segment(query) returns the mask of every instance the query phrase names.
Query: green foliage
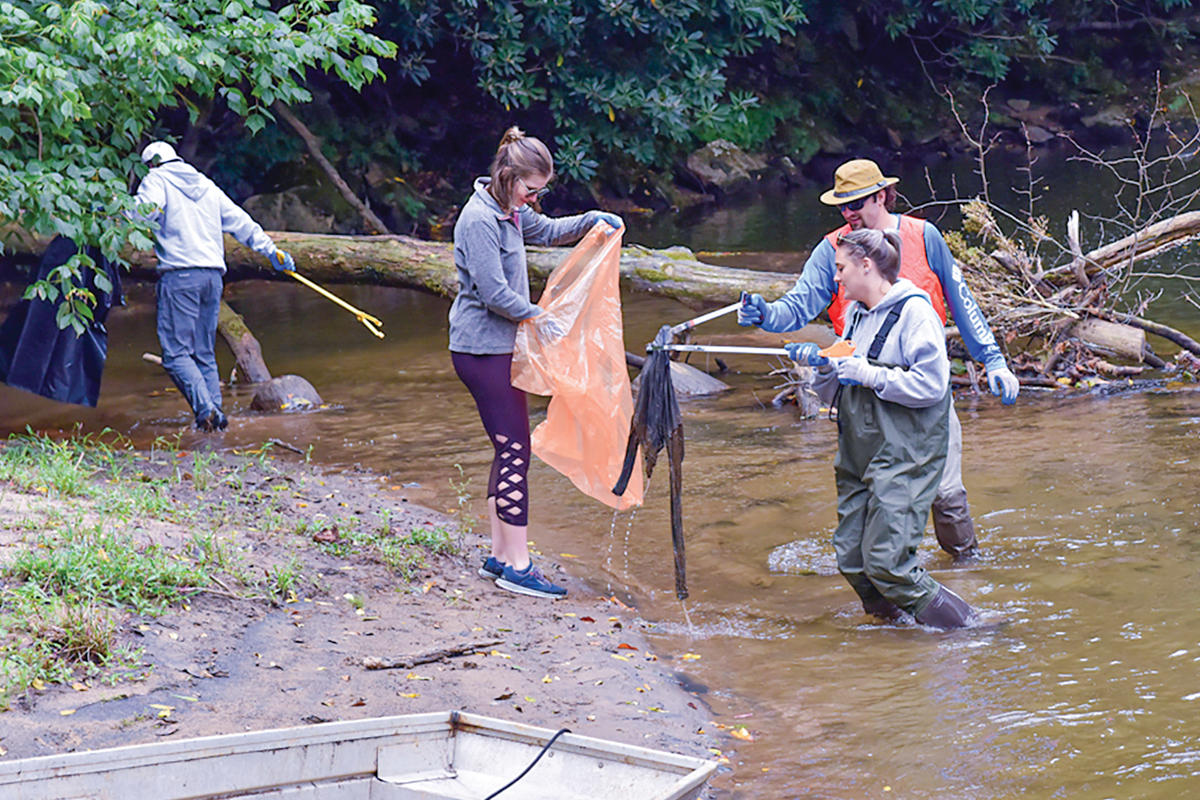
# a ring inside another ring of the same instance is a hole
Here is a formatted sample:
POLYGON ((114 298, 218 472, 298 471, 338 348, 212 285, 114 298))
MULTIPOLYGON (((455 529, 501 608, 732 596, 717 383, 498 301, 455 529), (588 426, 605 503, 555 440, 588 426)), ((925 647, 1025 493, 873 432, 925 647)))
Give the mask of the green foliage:
MULTIPOLYGON (((1006 79, 1016 61, 1040 62, 1060 50, 1060 39, 1095 21, 1129 23, 1140 19, 1154 23, 1151 17, 1191 6, 1191 0, 1149 0, 1143 3, 1118 2, 1101 4, 1080 3, 1075 0, 884 0, 870 4, 871 15, 882 22, 887 33, 894 40, 911 39, 923 58, 936 65, 964 76, 972 75, 994 82, 1006 79)), ((1163 25, 1163 31, 1176 38, 1187 35, 1186 28, 1163 25)))
POLYGON ((800 0, 600 0, 526 0, 522 2, 476 0, 391 0, 382 6, 389 33, 398 44, 402 76, 418 82, 429 79, 435 66, 434 51, 440 43, 465 47, 471 54, 479 88, 506 110, 544 108, 553 116, 558 170, 570 178, 587 181, 596 172, 597 160, 619 154, 641 165, 666 164, 676 148, 694 145, 698 134, 744 125, 759 99, 751 92, 728 85, 730 61, 750 57, 794 31, 805 19, 800 0))
MULTIPOLYGON (((136 155, 164 110, 185 106, 194 121, 201 102, 217 96, 255 133, 273 119, 269 109, 273 102, 302 103, 312 99, 302 80, 310 68, 332 73, 356 90, 379 73, 378 57, 391 57, 395 46, 364 32, 375 22, 374 9, 355 0, 308 0, 274 9, 264 0, 83 0, 70 4, 32 0, 11 0, 0 5, 0 218, 40 235, 65 235, 84 245, 98 245, 107 257, 116 258, 127 244, 143 250, 152 248, 152 230, 126 221, 133 204, 127 190, 129 177, 145 173, 136 155)), ((31 288, 30 295, 55 300, 65 296, 58 324, 80 328, 90 319, 89 298, 77 288, 81 266, 91 266, 86 256, 77 255, 55 275, 31 288)))

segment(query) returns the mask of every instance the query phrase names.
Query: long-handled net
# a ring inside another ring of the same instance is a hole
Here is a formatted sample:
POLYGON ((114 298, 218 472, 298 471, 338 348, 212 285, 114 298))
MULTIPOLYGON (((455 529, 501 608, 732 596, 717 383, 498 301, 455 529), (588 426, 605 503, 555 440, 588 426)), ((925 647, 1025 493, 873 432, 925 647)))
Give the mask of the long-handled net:
POLYGON ((674 555, 676 596, 681 600, 688 598, 682 515, 682 479, 681 466, 684 455, 684 440, 681 416, 671 377, 669 350, 665 349, 672 337, 672 327, 668 325, 661 328, 652 345, 648 347, 648 355, 642 367, 639 391, 633 414, 623 468, 613 491, 618 495, 623 494, 636 466, 639 444, 645 460, 646 478, 650 477, 657 463, 659 453, 666 447, 669 467, 671 532, 674 555))

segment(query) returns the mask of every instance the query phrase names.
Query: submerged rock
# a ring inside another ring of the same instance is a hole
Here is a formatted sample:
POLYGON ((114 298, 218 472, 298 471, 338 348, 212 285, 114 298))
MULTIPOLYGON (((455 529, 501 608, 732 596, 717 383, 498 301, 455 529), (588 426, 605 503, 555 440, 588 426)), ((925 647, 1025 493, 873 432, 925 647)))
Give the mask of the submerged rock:
POLYGON ((259 386, 251 402, 251 408, 257 411, 271 413, 283 411, 295 411, 310 410, 321 407, 324 402, 313 386, 305 379, 296 375, 284 375, 270 380, 259 386))

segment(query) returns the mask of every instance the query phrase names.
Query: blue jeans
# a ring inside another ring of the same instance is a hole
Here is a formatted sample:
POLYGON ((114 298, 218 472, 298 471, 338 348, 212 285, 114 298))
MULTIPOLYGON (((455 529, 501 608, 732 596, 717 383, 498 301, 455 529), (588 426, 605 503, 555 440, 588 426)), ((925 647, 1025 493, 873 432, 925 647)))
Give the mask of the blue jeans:
POLYGON ((223 283, 222 271, 217 268, 189 268, 164 272, 160 275, 156 289, 157 311, 157 329, 164 367, 190 405, 198 421, 213 411, 221 409, 222 400, 219 375, 215 355, 215 340, 223 283))

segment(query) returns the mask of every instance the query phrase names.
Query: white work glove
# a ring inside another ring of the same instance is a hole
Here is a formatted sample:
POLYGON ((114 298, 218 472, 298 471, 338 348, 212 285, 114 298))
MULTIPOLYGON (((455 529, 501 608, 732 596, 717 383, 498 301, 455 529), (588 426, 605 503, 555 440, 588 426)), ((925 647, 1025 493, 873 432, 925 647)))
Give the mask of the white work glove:
POLYGON ((1005 366, 995 369, 989 369, 987 373, 988 385, 992 394, 1001 398, 1003 404, 1008 405, 1014 404, 1019 393, 1020 387, 1019 381, 1012 371, 1005 366))
POLYGON ((836 371, 840 385, 859 385, 877 391, 882 388, 886 377, 886 372, 885 368, 870 364, 864 356, 853 356, 844 358, 830 360, 836 371))
POLYGON ((544 346, 552 344, 567 335, 568 327, 559 319, 543 311, 532 320, 538 341, 544 346))

